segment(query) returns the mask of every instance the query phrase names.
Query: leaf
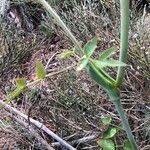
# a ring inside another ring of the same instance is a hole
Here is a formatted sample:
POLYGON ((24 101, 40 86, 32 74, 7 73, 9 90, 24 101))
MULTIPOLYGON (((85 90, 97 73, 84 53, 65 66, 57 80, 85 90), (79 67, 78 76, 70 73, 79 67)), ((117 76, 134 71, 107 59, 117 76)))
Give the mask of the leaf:
POLYGON ((83 48, 84 50, 84 52, 87 58, 88 57, 89 58, 93 53, 97 46, 97 37, 94 37, 94 38, 87 42, 83 48))
POLYGON ((16 89, 8 94, 8 99, 10 100, 16 98, 18 95, 19 97, 19 94, 23 91, 26 86, 27 85, 26 80, 25 78, 17 78, 15 82, 16 82, 16 89))
POLYGON ((83 58, 80 62, 80 64, 77 68, 77 69, 75 70, 80 71, 85 68, 88 63, 89 60, 87 58, 83 58))
POLYGON ((103 133, 103 138, 108 139, 114 137, 117 132, 117 129, 113 127, 109 128, 103 133))
POLYGON ((100 75, 101 76, 102 76, 104 80, 110 82, 113 86, 114 84, 115 86, 116 82, 104 69, 100 67, 99 66, 96 62, 95 64, 95 60, 90 59, 90 62, 92 62, 88 64, 92 64, 92 68, 95 68, 98 72, 100 75))
POLYGON ((124 141, 123 150, 134 150, 132 147, 130 142, 128 141, 130 140, 126 140, 124 141))
POLYGON ((112 119, 110 116, 101 116, 101 118, 100 118, 102 123, 104 124, 102 125, 109 125, 111 123, 112 119))
POLYGON ((90 62, 86 65, 88 66, 86 67, 88 72, 90 76, 95 82, 103 87, 106 91, 111 90, 115 87, 115 81, 106 73, 100 68, 99 69, 96 65, 95 67, 95 64, 90 62))
POLYGON ((107 49, 100 54, 99 59, 100 60, 104 60, 111 56, 114 51, 116 51, 116 48, 112 47, 112 48, 107 49))
POLYGON ((101 139, 97 141, 98 145, 102 148, 104 149, 102 150, 115 150, 115 146, 114 142, 110 139, 101 139))
POLYGON ((59 56, 61 59, 68 58, 74 54, 74 51, 72 50, 65 49, 59 56))
POLYGON ((14 91, 10 92, 8 96, 7 95, 8 100, 11 100, 15 98, 21 94, 24 89, 24 87, 20 86, 21 87, 17 87, 14 91))
POLYGON ((117 60, 104 60, 102 61, 98 60, 94 60, 94 63, 101 68, 106 67, 117 67, 122 66, 126 66, 128 65, 124 63, 117 60))
POLYGON ((44 66, 40 61, 36 61, 36 70, 35 68, 36 73, 36 77, 39 79, 44 79, 46 75, 46 72, 44 66))
POLYGON ((19 87, 25 87, 27 83, 26 84, 26 79, 24 78, 17 78, 16 81, 16 86, 19 87))

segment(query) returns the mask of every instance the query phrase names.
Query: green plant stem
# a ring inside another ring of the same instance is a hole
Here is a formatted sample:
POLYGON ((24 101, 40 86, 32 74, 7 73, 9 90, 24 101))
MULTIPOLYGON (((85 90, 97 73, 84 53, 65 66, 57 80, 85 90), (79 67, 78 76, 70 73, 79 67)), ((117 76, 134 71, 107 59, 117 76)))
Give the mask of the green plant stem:
POLYGON ((67 27, 64 23, 59 16, 48 3, 44 0, 38 0, 38 1, 51 15, 55 20, 58 25, 65 31, 67 35, 71 40, 77 48, 79 50, 82 52, 83 51, 82 48, 79 43, 75 37, 67 27))
POLYGON ((126 132, 128 138, 131 144, 132 148, 132 150, 137 150, 137 145, 135 141, 134 137, 131 130, 130 126, 128 122, 128 120, 124 112, 123 108, 121 104, 120 95, 118 90, 114 89, 114 91, 107 92, 110 98, 114 104, 117 111, 121 120, 123 127, 126 132))
MULTIPOLYGON (((120 47, 120 52, 119 61, 125 63, 126 63, 127 55, 128 43, 128 39, 129 21, 129 0, 120 0, 120 11, 121 17, 120 15, 121 20, 121 24, 120 47)), ((132 148, 133 150, 137 150, 137 146, 133 135, 131 130, 127 119, 124 113, 122 105, 121 106, 120 96, 115 93, 116 92, 110 91, 112 92, 108 93, 115 106, 118 113, 122 122, 124 128, 127 134, 127 136, 132 146, 132 148)), ((118 69, 116 82, 116 86, 119 87, 122 83, 124 77, 125 69, 124 67, 120 66, 118 69)))
MULTIPOLYGON (((120 0, 120 5, 121 23, 120 44, 120 52, 119 61, 122 62, 126 63, 127 54, 128 44, 128 36, 129 20, 129 0, 120 0)), ((124 76, 125 68, 126 67, 120 66, 118 69, 116 83, 117 86, 120 86, 122 82, 124 76)))

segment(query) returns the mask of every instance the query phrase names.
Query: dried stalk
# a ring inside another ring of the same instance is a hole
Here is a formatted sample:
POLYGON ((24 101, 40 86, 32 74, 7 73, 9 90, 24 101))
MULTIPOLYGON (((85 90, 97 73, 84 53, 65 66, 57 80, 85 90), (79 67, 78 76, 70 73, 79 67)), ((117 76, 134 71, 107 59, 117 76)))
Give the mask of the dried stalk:
MULTIPOLYGON (((85 137, 75 140, 71 141, 70 143, 73 145, 77 145, 78 144, 90 142, 98 138, 99 136, 99 134, 95 134, 85 137)), ((60 146, 60 143, 59 142, 56 142, 52 143, 52 146, 60 146)))

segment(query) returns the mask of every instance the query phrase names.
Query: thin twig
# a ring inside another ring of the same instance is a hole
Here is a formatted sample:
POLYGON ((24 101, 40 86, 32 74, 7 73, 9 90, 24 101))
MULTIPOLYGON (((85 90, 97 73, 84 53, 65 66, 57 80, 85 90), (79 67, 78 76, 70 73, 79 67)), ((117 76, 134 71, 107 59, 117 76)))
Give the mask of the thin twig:
MULTIPOLYGON (((56 140, 63 146, 67 148, 69 150, 77 150, 69 144, 64 140, 57 135, 46 127, 46 126, 38 121, 34 120, 35 119, 30 118, 30 122, 37 127, 45 132, 56 140)), ((13 113, 14 113, 20 116, 26 120, 28 120, 28 116, 22 113, 15 108, 12 107, 1 100, 0 99, 0 104, 4 106, 4 110, 5 109, 10 112, 13 113)))
POLYGON ((45 67, 46 71, 47 70, 50 63, 53 59, 58 53, 57 51, 56 53, 55 53, 49 58, 45 67))
MULTIPOLYGON (((63 69, 59 71, 47 74, 46 77, 47 78, 48 78, 61 73, 70 69, 76 66, 76 64, 71 66, 70 66, 63 69)), ((31 87, 37 83, 43 80, 44 79, 38 79, 34 81, 27 84, 27 87, 31 87)))
MULTIPOLYGON (((84 143, 97 139, 99 136, 99 134, 94 134, 92 135, 78 139, 79 140, 74 140, 70 142, 72 145, 84 143)), ((59 142, 56 142, 52 143, 52 146, 60 146, 60 143, 59 142)))

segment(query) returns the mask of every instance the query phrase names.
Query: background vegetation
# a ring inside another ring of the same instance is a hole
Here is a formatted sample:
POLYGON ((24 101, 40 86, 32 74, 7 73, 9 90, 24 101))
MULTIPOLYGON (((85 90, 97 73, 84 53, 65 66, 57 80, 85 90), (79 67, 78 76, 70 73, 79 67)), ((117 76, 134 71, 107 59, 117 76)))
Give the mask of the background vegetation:
MULTIPOLYGON (((97 135, 97 137, 85 143, 74 145, 78 149, 91 149, 96 150, 100 148, 97 142, 110 125, 105 125, 102 123, 101 116, 110 116, 112 119, 112 124, 116 125, 120 124, 120 120, 116 112, 112 103, 107 100, 108 98, 104 91, 89 78, 84 71, 77 73, 75 68, 47 79, 31 87, 14 100, 11 105, 17 108, 26 114, 30 114, 31 117, 44 123, 50 129, 65 140, 70 141, 76 140, 91 135, 97 135)), ((57 26, 51 16, 39 5, 33 2, 12 0, 10 4, 10 8, 1 20, 0 29, 0 42, 1 46, 0 51, 0 99, 4 99, 9 92, 15 88, 14 79, 18 77, 25 77, 29 81, 35 80, 35 63, 37 59, 41 60, 46 68, 47 73, 56 72, 66 67, 77 63, 77 60, 74 56, 67 59, 60 58, 60 54, 66 49, 72 48, 72 44, 61 29, 57 26)), ((150 97, 149 93, 150 77, 150 32, 149 1, 132 1, 130 8, 130 20, 129 43, 128 64, 133 66, 127 68, 124 83, 121 88, 122 92, 121 96, 123 106, 129 119, 133 132, 136 138, 137 143, 142 150, 150 149, 150 144, 149 140, 150 132, 150 97)), ((50 1, 49 2, 78 39, 84 44, 89 40, 96 35, 100 35, 100 40, 97 48, 94 54, 96 58, 101 51, 110 47, 119 47, 119 29, 120 25, 119 18, 119 5, 117 1, 103 0, 56 0, 50 1)), ((7 112, 2 109, 0 111, 0 128, 1 136, 0 141, 1 149, 7 148, 10 149, 44 149, 34 137, 26 133, 26 130, 14 121, 7 112)), ((121 149, 119 146, 123 144, 123 140, 126 139, 126 134, 120 130, 114 138, 115 143, 118 147, 115 149, 121 149)), ((50 144, 55 142, 52 138, 38 131, 50 144)), ((110 67, 109 71, 113 76, 115 71, 110 67)), ((118 55, 116 52, 113 57, 117 59, 118 55)), ((61 146, 56 148, 63 149, 61 146)))

